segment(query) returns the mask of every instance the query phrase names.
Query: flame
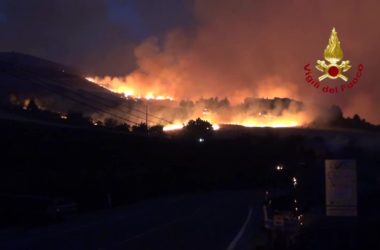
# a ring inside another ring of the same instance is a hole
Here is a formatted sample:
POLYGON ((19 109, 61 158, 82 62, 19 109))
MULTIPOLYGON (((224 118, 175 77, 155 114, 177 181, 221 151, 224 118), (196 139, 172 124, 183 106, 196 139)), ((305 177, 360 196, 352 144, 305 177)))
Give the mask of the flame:
MULTIPOLYGON (((176 123, 178 124, 171 124, 166 126, 165 125, 163 129, 165 132, 174 131, 180 130, 184 128, 184 124, 176 123)), ((216 131, 220 129, 220 125, 216 124, 214 124, 212 125, 213 129, 214 130, 216 131)))
POLYGON ((103 87, 115 93, 123 94, 126 97, 132 97, 137 99, 156 100, 168 100, 173 101, 174 99, 172 96, 168 95, 155 94, 153 91, 144 92, 140 90, 140 92, 136 91, 136 90, 141 88, 136 87, 132 87, 132 84, 127 84, 131 82, 125 81, 124 80, 126 79, 122 79, 107 77, 103 78, 95 77, 85 77, 86 79, 87 80, 98 85, 103 87))
POLYGON ((266 127, 281 128, 292 127, 296 127, 300 126, 299 122, 295 120, 291 120, 283 119, 285 120, 280 119, 275 121, 267 122, 259 120, 250 120, 242 122, 240 125, 247 127, 266 127))
MULTIPOLYGON (((240 126, 251 128, 256 127, 258 127, 265 128, 263 127, 281 128, 299 127, 301 125, 298 121, 294 120, 280 119, 279 121, 265 122, 264 122, 260 120, 251 119, 241 122, 238 121, 234 122, 234 121, 227 123, 222 123, 225 125, 242 125, 240 126)), ((180 130, 184 128, 184 124, 182 123, 174 123, 176 124, 171 124, 164 126, 163 130, 166 132, 175 131, 176 131, 180 130)), ((212 126, 214 131, 216 131, 220 130, 221 126, 218 124, 211 122, 213 124, 212 126)))
POLYGON ((212 126, 214 131, 215 130, 219 130, 220 129, 220 125, 216 124, 214 124, 212 126))
POLYGON ((336 31, 335 28, 333 28, 329 40, 328 44, 325 50, 324 51, 324 55, 325 59, 331 63, 336 63, 343 59, 343 52, 341 48, 339 39, 336 31))
POLYGON ((171 131, 180 130, 185 126, 182 124, 169 124, 171 125, 164 126, 163 130, 166 132, 171 131))
MULTIPOLYGON (((230 108, 232 109, 226 113, 224 110, 212 110, 203 106, 192 107, 190 112, 185 112, 189 115, 184 115, 182 111, 178 112, 174 112, 168 107, 162 111, 154 113, 157 118, 157 116, 165 118, 169 116, 173 118, 165 120, 174 120, 174 122, 170 124, 166 124, 163 129, 165 131, 173 131, 182 129, 189 120, 200 118, 208 121, 213 125, 213 130, 220 130, 220 124, 231 125, 239 125, 247 127, 270 127, 277 128, 302 126, 305 122, 304 114, 292 113, 283 112, 281 115, 272 115, 259 112, 253 115, 249 112, 242 112, 242 110, 230 108), (181 120, 177 118, 181 116, 181 120)), ((165 94, 163 90, 156 88, 156 92, 152 90, 143 91, 145 88, 135 87, 140 85, 135 82, 132 83, 131 81, 123 79, 118 79, 90 77, 86 77, 87 80, 108 89, 113 92, 124 94, 125 97, 131 97, 140 99, 161 101, 166 100, 171 100, 173 105, 178 104, 173 96, 165 94)))
MULTIPOLYGON (((235 121, 231 121, 223 123, 221 124, 228 125, 239 125, 245 127, 253 128, 254 127, 259 127, 263 128, 265 127, 280 128, 284 128, 297 127, 301 126, 300 122, 295 119, 284 118, 274 119, 269 121, 267 120, 257 119, 251 118, 241 121, 237 120, 235 121)), ((183 123, 177 123, 166 125, 163 130, 166 132, 179 130, 183 129, 185 122, 183 123)), ((212 126, 215 131, 219 130, 221 127, 218 123, 211 121, 209 121, 213 124, 212 126)))

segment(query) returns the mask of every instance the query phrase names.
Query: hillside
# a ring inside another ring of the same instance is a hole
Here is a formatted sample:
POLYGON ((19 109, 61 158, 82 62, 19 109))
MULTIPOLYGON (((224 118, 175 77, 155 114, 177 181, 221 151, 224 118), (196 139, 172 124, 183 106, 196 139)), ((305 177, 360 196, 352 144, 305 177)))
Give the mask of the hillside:
POLYGON ((26 99, 36 99, 39 105, 43 106, 43 108, 51 109, 65 112, 69 110, 82 111, 80 112, 90 113, 94 111, 94 107, 79 103, 87 100, 86 98, 93 98, 96 96, 100 98, 105 98, 109 101, 111 106, 118 106, 121 101, 119 96, 86 80, 78 71, 69 67, 35 57, 18 53, 11 52, 9 53, 0 53, 0 99, 3 104, 8 104, 11 102, 21 102, 26 99))

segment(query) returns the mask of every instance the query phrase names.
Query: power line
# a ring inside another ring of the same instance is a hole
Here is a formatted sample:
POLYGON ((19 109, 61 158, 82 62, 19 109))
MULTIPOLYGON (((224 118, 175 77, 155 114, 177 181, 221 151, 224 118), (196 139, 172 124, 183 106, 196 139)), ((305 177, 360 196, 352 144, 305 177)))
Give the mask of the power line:
MULTIPOLYGON (((50 82, 49 85, 54 85, 60 88, 63 88, 67 90, 65 91, 71 92, 80 96, 82 99, 84 97, 80 94, 82 93, 75 92, 71 89, 65 87, 61 85, 66 83, 63 82, 54 80, 41 79, 46 82, 46 81, 50 82), (58 83, 58 86, 57 84, 53 83, 58 83)), ((98 95, 95 93, 90 92, 86 92, 86 95, 89 95, 95 98, 98 103, 100 99, 102 101, 106 101, 107 98, 109 102, 110 101, 114 102, 114 99, 111 100, 108 96, 104 96, 98 95)), ((121 101, 120 105, 125 107, 131 110, 131 111, 135 111, 142 114, 146 115, 146 112, 145 112, 133 107, 127 107, 125 103, 121 101)), ((152 114, 148 114, 148 116, 165 122, 170 124, 174 123, 173 122, 163 118, 157 116, 152 114)), ((141 117, 134 114, 128 111, 128 115, 140 119, 140 120, 144 120, 145 119, 141 117)), ((110 108, 117 110, 118 108, 113 107, 108 104, 104 104, 104 102, 103 103, 103 105, 107 106, 110 108)), ((34 76, 39 75, 34 72, 29 72, 33 74, 34 76)), ((124 114, 126 113, 122 110, 120 110, 118 111, 124 114)), ((24 69, 23 68, 24 71, 28 72, 28 71, 24 69)), ((153 121, 150 122, 154 123, 153 121)))
POLYGON ((91 108, 99 111, 100 112, 111 116, 124 121, 135 124, 135 125, 139 125, 139 123, 126 118, 122 117, 111 112, 95 106, 91 104, 82 101, 74 98, 62 92, 59 92, 51 88, 51 87, 39 82, 37 82, 31 79, 24 79, 22 78, 18 75, 13 74, 9 72, 3 72, 17 79, 26 80, 31 83, 34 84, 38 85, 43 88, 55 94, 63 97, 72 101, 91 108))
MULTIPOLYGON (((82 99, 89 99, 81 94, 80 92, 75 92, 68 88, 61 85, 62 84, 56 85, 58 84, 52 84, 53 81, 47 81, 43 79, 38 82, 39 83, 41 87, 41 84, 44 84, 40 82, 44 82, 48 84, 49 85, 42 85, 44 86, 50 87, 49 91, 50 90, 51 91, 51 87, 55 87, 62 91, 63 90, 70 93, 73 93, 82 99)), ((103 103, 104 106, 108 106, 108 108, 112 108, 112 109, 116 110, 118 109, 114 107, 103 103)), ((133 123, 135 124, 139 124, 139 123, 132 121, 123 117, 122 116, 122 120, 128 120, 133 123)), ((128 115, 137 117, 138 119, 142 120, 144 119, 140 117, 132 114, 128 114, 128 115)), ((62 95, 61 92, 57 93, 58 92, 54 91, 56 94, 61 95, 62 95)), ((73 100, 73 98, 71 97, 70 98, 72 101, 77 101, 78 103, 77 99, 73 100)), ((112 113, 112 112, 104 110, 109 114, 112 113)), ((67 98, 70 96, 66 95, 65 94, 65 98, 67 98)), ((119 111, 119 112, 124 114, 124 112, 123 111, 119 111)), ((93 100, 89 100, 93 103, 95 101, 93 100)), ((119 118, 117 119, 121 119, 120 116, 116 115, 119 118)), ((96 99, 97 103, 99 100, 100 99, 96 99)), ((80 101, 82 105, 82 103, 84 102, 80 101)), ((93 107, 94 107, 94 105, 90 105, 93 107)), ((94 108, 98 109, 97 107, 94 108)), ((112 115, 115 116, 115 114, 112 115)))

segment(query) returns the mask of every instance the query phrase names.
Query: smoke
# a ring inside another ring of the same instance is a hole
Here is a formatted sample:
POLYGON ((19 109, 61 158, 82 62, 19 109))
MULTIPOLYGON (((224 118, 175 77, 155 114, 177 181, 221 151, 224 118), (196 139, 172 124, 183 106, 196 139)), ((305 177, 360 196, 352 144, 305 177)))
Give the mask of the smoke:
POLYGON ((379 51, 374 42, 380 38, 379 30, 373 25, 380 21, 377 11, 380 7, 378 1, 343 1, 339 2, 323 1, 254 1, 244 0, 236 1, 222 0, 217 2, 200 0, 194 2, 194 11, 198 26, 191 30, 181 29, 172 30, 162 39, 152 36, 134 49, 138 69, 124 77, 104 80, 114 88, 121 85, 137 90, 139 95, 150 92, 156 95, 171 96, 182 99, 208 98, 213 96, 226 97, 233 103, 240 103, 248 96, 264 98, 287 97, 300 100, 311 106, 340 104, 349 116, 359 112, 373 122, 380 123, 380 118, 375 111, 375 99, 379 93, 379 87, 370 84, 375 78, 374 69, 378 64, 379 51), (323 59, 323 52, 333 25, 337 28, 345 55, 353 64, 363 63, 366 68, 361 83, 348 93, 341 93, 337 95, 325 94, 307 85, 304 80, 303 67, 306 63, 313 63, 318 59, 323 59))
MULTIPOLYGON (((86 62, 94 62, 97 68, 105 67, 98 75, 104 74, 105 69, 118 68, 122 65, 137 65, 134 71, 127 70, 123 76, 110 70, 110 77, 97 79, 112 89, 130 93, 137 96, 153 95, 173 97, 178 100, 216 97, 227 97, 233 105, 240 105, 246 97, 266 98, 285 97, 299 100, 311 107, 335 104, 341 106, 346 114, 352 116, 355 112, 375 123, 380 123, 380 116, 376 110, 376 103, 380 90, 376 83, 380 52, 378 45, 380 31, 377 26, 380 21, 380 2, 375 0, 362 1, 350 0, 330 1, 326 0, 312 1, 295 0, 289 1, 219 0, 193 0, 191 5, 183 5, 192 12, 193 23, 185 25, 177 19, 165 33, 162 28, 155 36, 154 30, 144 33, 152 35, 139 44, 137 40, 132 41, 124 35, 131 31, 121 30, 116 26, 110 26, 104 21, 99 27, 98 35, 83 43, 75 52, 87 51, 88 56, 82 55, 86 62), (314 65, 317 59, 323 59, 323 55, 332 27, 336 27, 341 43, 345 60, 350 60, 353 67, 348 73, 349 78, 353 76, 355 66, 362 62, 365 68, 360 83, 347 93, 333 94, 324 94, 305 83, 303 66, 308 63, 314 65), (84 46, 98 40, 99 34, 103 34, 103 38, 93 46, 93 55, 84 46), (102 54, 97 53, 97 48, 102 48, 102 54), (136 60, 131 63, 132 54, 136 60)), ((105 19, 103 10, 107 8, 104 1, 95 1, 99 7, 96 16, 105 19)), ((164 13, 162 9, 145 4, 151 14, 164 13)), ((129 26, 144 32, 147 26, 139 22, 129 26)), ((152 15, 142 15, 147 12, 132 12, 144 19, 152 15)), ((79 43, 81 30, 77 30, 76 38, 75 45, 79 43)), ((94 34, 92 31, 84 34, 94 34)), ((65 43, 66 48, 70 47, 65 43)))
POLYGON ((264 99, 258 98, 246 98, 241 104, 231 104, 227 98, 221 99, 217 98, 202 98, 194 101, 190 100, 183 100, 179 102, 167 100, 166 101, 158 100, 136 100, 132 98, 127 99, 131 107, 128 118, 133 120, 138 123, 145 122, 145 109, 148 104, 149 114, 148 120, 150 124, 159 124, 171 126, 177 128, 187 123, 189 120, 199 118, 206 120, 214 124, 231 124, 242 125, 252 127, 286 127, 301 126, 310 122, 312 117, 308 113, 306 107, 300 102, 285 98, 264 99))

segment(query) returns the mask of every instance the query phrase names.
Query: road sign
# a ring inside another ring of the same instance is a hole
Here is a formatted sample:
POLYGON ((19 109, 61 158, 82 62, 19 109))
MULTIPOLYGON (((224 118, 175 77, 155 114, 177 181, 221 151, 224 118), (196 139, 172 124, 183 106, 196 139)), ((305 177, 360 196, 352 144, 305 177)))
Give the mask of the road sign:
POLYGON ((356 167, 356 161, 352 160, 325 160, 325 166, 326 210, 326 216, 357 216, 357 190, 356 167))

